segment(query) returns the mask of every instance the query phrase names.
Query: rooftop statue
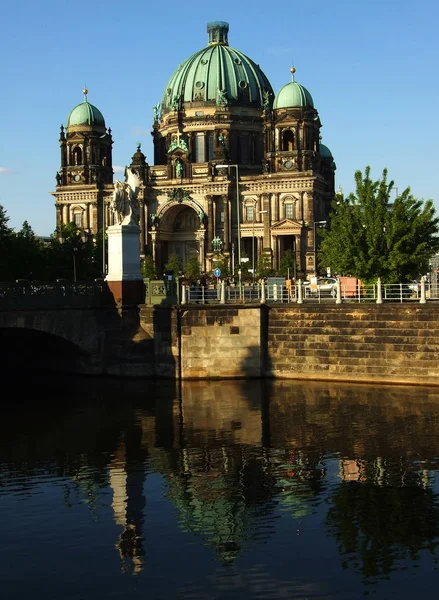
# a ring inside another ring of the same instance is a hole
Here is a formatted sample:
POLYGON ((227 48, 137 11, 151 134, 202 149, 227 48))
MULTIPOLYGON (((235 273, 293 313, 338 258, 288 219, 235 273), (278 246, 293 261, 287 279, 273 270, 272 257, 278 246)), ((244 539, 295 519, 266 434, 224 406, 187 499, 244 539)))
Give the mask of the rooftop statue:
POLYGON ((140 184, 140 180, 136 172, 130 168, 126 168, 126 181, 122 182, 118 180, 115 180, 113 196, 110 203, 110 207, 115 217, 115 221, 117 225, 138 225, 140 213, 138 200, 137 198, 140 184))

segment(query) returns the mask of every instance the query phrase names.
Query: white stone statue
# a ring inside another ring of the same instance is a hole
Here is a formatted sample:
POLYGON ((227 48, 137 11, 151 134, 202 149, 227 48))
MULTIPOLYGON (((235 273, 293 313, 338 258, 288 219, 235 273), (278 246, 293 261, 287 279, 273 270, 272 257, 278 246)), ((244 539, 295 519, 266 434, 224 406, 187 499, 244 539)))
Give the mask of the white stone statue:
POLYGON ((115 221, 117 225, 138 225, 140 213, 138 199, 137 200, 140 184, 140 180, 136 172, 127 166, 126 171, 126 181, 122 182, 118 180, 115 180, 113 196, 110 203, 110 207, 115 217, 115 221))

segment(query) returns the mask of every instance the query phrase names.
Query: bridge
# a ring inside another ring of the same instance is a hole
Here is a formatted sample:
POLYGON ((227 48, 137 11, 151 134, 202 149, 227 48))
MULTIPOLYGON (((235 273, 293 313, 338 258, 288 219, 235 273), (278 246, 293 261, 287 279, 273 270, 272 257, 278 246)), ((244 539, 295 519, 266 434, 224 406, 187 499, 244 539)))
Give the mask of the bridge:
POLYGON ((439 302, 423 292, 421 296, 401 294, 396 301, 379 303, 370 295, 338 304, 336 298, 308 297, 301 305, 297 301, 264 303, 243 295, 242 304, 222 304, 216 299, 203 298, 207 303, 120 306, 116 304, 104 281, 77 283, 59 281, 54 283, 19 282, 15 284, 0 284, 0 368, 26 376, 23 371, 28 368, 97 375, 160 377, 189 379, 272 377, 301 379, 426 384, 439 385, 439 302))
POLYGON ((58 371, 97 375, 102 374, 151 376, 154 372, 153 349, 153 338, 140 326, 139 307, 117 307, 103 280, 91 282, 34 282, 22 281, 0 284, 0 363, 4 368, 18 370, 30 367, 34 369, 52 369, 58 371))

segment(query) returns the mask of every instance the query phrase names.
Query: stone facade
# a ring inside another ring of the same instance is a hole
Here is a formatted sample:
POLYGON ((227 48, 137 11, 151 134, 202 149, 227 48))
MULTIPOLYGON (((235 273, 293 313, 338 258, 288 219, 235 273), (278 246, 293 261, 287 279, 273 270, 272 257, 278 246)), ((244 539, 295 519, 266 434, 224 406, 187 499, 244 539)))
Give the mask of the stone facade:
MULTIPOLYGON (((321 143, 321 122, 310 93, 293 79, 276 94, 259 66, 228 45, 228 24, 223 22, 208 23, 209 43, 207 47, 180 65, 168 82, 160 102, 154 108, 152 131, 154 147, 154 165, 149 165, 139 145, 129 165, 140 176, 140 255, 152 255, 159 274, 171 255, 177 255, 183 266, 193 257, 197 257, 202 272, 213 271, 215 259, 224 259, 236 276, 241 258, 246 257, 256 266, 263 255, 265 264, 277 269, 287 250, 293 254, 296 274, 315 273, 315 223, 326 221, 334 193, 335 162, 328 148, 321 143), (221 239, 219 254, 213 247, 213 239, 221 239)), ((113 139, 100 111, 86 101, 71 111, 66 131, 61 127, 61 164, 56 187, 57 226, 73 221, 95 237, 114 222, 109 206, 113 186, 111 160, 113 139)))

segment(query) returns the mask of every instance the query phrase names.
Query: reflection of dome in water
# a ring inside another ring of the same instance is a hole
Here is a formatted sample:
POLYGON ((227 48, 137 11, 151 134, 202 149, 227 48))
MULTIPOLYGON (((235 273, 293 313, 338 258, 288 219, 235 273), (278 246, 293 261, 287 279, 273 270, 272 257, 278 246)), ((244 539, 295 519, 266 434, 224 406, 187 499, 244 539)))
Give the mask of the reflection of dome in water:
POLYGON ((169 481, 169 496, 179 511, 180 521, 183 530, 201 535, 207 542, 215 547, 219 560, 225 563, 231 563, 236 559, 244 545, 255 538, 256 524, 260 515, 257 505, 246 502, 242 490, 236 489, 242 485, 238 481, 238 475, 230 474, 226 475, 213 469, 207 478, 205 473, 193 474, 185 478, 175 477, 169 481))

